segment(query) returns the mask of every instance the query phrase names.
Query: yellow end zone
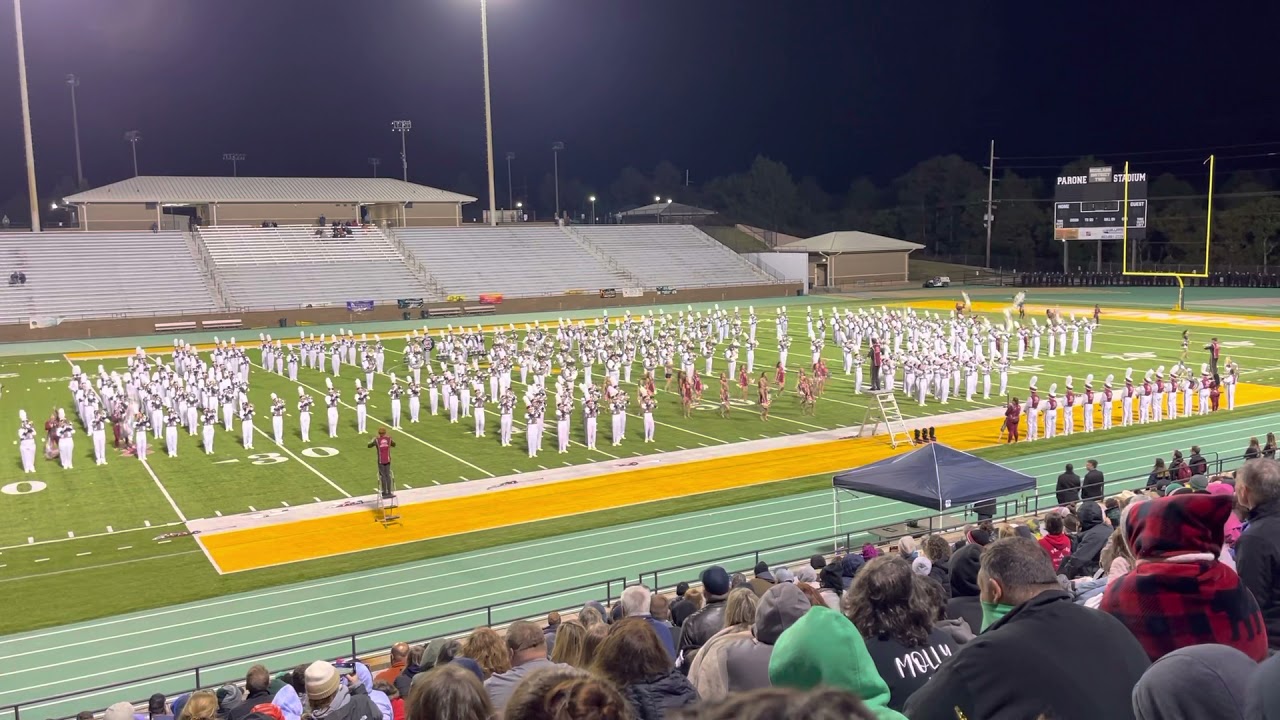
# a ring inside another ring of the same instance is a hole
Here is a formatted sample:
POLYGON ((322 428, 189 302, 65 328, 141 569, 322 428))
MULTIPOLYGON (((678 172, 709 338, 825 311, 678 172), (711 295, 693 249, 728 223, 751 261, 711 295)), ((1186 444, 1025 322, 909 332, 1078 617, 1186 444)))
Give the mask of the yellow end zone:
MULTIPOLYGON (((373 510, 201 535, 196 538, 222 573, 237 572, 544 520, 844 470, 888 457, 907 449, 894 450, 884 436, 850 439, 678 464, 609 473, 569 481, 501 490, 463 497, 402 505, 401 524, 385 528, 373 519, 373 510)), ((968 451, 999 444, 1000 419, 991 419, 939 427, 940 439, 954 449, 968 451)), ((1244 406, 1280 400, 1280 387, 1240 384, 1238 406, 1244 406)))

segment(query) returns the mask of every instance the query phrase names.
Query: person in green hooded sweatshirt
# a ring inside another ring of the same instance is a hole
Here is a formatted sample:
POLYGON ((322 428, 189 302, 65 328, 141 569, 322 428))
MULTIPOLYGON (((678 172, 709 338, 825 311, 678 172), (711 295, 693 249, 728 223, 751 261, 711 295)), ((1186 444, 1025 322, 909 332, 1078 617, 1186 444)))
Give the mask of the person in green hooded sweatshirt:
POLYGON ((904 715, 889 708, 890 690, 879 674, 860 633, 850 620, 840 613, 827 607, 813 607, 780 635, 774 645, 767 669, 772 686, 806 690, 820 686, 843 689, 859 697, 877 720, 907 720, 904 715))
POLYGON ((983 615, 981 635, 966 644, 906 701, 905 711, 912 720, 1023 720, 1045 716, 1060 720, 1133 719, 1131 696, 1135 685, 1151 663, 1141 645, 1122 623, 1111 615, 1076 604, 1059 586, 1049 554, 1030 538, 1014 537, 997 541, 983 550, 978 578, 983 615))

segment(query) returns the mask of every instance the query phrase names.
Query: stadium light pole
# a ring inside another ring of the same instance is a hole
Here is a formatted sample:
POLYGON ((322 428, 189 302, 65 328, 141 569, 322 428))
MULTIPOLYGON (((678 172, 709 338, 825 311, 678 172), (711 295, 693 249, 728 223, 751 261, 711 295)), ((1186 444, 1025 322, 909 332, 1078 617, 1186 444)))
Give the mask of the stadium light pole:
POLYGON ((480 0, 480 5, 482 44, 482 61, 485 111, 487 177, 489 196, 489 214, 491 227, 497 225, 494 154, 493 147, 493 133, 489 63, 489 51, 487 9, 487 0, 480 0))
POLYGON ((130 143, 132 155, 134 175, 136 178, 139 174, 136 150, 136 146, 142 137, 140 131, 132 130, 124 133, 124 139, 130 143))
POLYGON ((242 153, 223 153, 222 160, 231 162, 233 166, 233 177, 238 177, 238 162, 246 160, 246 154, 242 153))
POLYGON ((558 181, 558 152, 564 150, 564 143, 556 140, 552 145, 554 164, 555 201, 557 221, 560 216, 559 190, 558 181))
POLYGON ((366 159, 368 163, 373 169, 373 177, 378 178, 378 167, 381 162, 380 158, 376 157, 370 157, 366 159))
POLYGON ((71 102, 73 121, 73 131, 76 166, 77 188, 83 190, 86 184, 82 168, 80 140, 78 126, 78 111, 76 97, 76 89, 80 84, 80 78, 74 74, 68 74, 65 79, 70 89, 71 102))
POLYGON ((407 161, 406 138, 407 133, 412 129, 412 122, 409 120, 395 120, 390 123, 393 131, 401 134, 402 146, 401 156, 403 179, 407 183, 407 161))
POLYGON ((507 151, 505 160, 506 159, 508 175, 508 207, 510 208, 514 207, 512 184, 512 162, 516 156, 515 152, 507 151))
POLYGON ((20 86, 20 91, 29 199, 31 230, 38 233, 41 229, 39 204, 36 180, 26 67, 21 6, 21 0, 14 0, 15 30, 20 86))
POLYGON ((591 224, 596 224, 596 203, 597 199, 595 195, 591 195, 588 199, 591 204, 592 213, 592 217, 591 224))
POLYGON ((991 251, 992 229, 994 217, 993 212, 994 159, 994 138, 990 143, 989 165, 987 166, 988 172, 988 192, 985 217, 984 215, 984 221, 986 232, 986 244, 985 267, 991 268, 991 251))

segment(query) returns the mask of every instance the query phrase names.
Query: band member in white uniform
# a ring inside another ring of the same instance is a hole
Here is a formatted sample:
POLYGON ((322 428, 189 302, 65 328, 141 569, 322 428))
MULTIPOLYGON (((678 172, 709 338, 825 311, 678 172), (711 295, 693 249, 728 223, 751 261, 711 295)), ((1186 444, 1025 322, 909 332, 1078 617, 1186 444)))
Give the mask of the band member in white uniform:
POLYGON ((596 449, 597 427, 597 418, 599 411, 599 405, 591 393, 592 388, 588 388, 585 400, 583 405, 584 411, 584 423, 587 449, 592 450, 596 449))
POLYGON ((567 396, 561 396, 558 401, 556 406, 558 450, 560 454, 568 453, 570 440, 570 419, 573 407, 572 399, 567 396))
POLYGON ((1137 392, 1134 386, 1132 378, 1132 367, 1126 369, 1125 378, 1125 387, 1122 393, 1121 403, 1122 413, 1122 427, 1132 426, 1133 422, 1133 407, 1137 392))
POLYGON ((510 445, 511 436, 512 432, 513 412, 517 399, 514 392, 509 385, 503 392, 498 402, 500 414, 500 442, 501 446, 506 447, 510 445))
POLYGON ((165 433, 166 451, 168 457, 177 457, 178 441, 178 428, 181 423, 181 418, 173 407, 166 408, 165 425, 165 433))
POLYGON ((1227 410, 1235 410, 1236 394, 1239 372, 1238 365, 1229 359, 1226 361, 1226 372, 1222 377, 1222 383, 1226 390, 1227 410))
POLYGON ((399 384, 396 376, 393 372, 390 376, 391 386, 387 392, 390 398, 391 412, 391 428, 401 428, 401 397, 404 391, 403 387, 399 384))
POLYGON ((1072 376, 1066 376, 1064 384, 1066 389, 1062 406, 1063 410, 1063 432, 1064 436, 1068 436, 1074 433, 1074 408, 1077 403, 1077 397, 1073 388, 1073 380, 1072 376))
POLYGON ((654 442, 655 424, 653 414, 657 404, 656 400, 648 393, 644 393, 640 401, 640 405, 642 412, 644 428, 644 442, 648 443, 654 442))
POLYGON ((253 423, 253 419, 255 412, 254 406, 247 399, 243 399, 240 410, 242 444, 245 449, 253 449, 253 443, 255 427, 253 423))
POLYGON ((303 388, 299 385, 298 390, 298 405, 300 428, 300 435, 303 443, 309 443, 309 431, 311 419, 311 408, 314 402, 312 397, 306 394, 303 388))
POLYGON ((211 408, 206 408, 203 414, 203 446, 206 454, 213 454, 213 448, 215 433, 215 428, 218 422, 217 413, 211 408))
POLYGON ((280 398, 274 393, 271 393, 272 403, 271 408, 272 418, 273 438, 276 443, 282 445, 284 440, 283 433, 283 419, 286 409, 286 405, 284 400, 280 398))
POLYGON ((1083 428, 1084 432, 1092 432, 1095 428, 1094 414, 1095 396, 1093 389, 1093 374, 1088 374, 1085 380, 1085 391, 1083 395, 1083 428))
POLYGON ((1056 395, 1057 383, 1050 385, 1049 392, 1047 397, 1043 404, 1045 408, 1044 417, 1044 439, 1051 439, 1056 436, 1057 428, 1057 419, 1059 403, 1056 395))
POLYGON ((410 381, 407 387, 407 391, 409 395, 409 414, 411 423, 418 423, 420 414, 420 404, 421 387, 418 381, 415 379, 410 381))
POLYGON ((92 411, 93 417, 90 422, 90 426, 94 451, 95 461, 96 465, 107 465, 106 450, 105 425, 107 421, 105 409, 100 406, 92 411))
POLYGON ((146 414, 139 410, 134 413, 134 422, 135 448, 136 455, 140 460, 145 462, 147 453, 148 436, 148 432, 150 425, 150 421, 146 414))
POLYGON ((1029 396, 1024 409, 1024 413, 1027 419, 1027 433, 1026 438, 1029 442, 1038 439, 1039 429, 1040 400, 1037 393, 1037 388, 1038 376, 1033 376, 1029 384, 1029 396))
POLYGON ((478 438, 486 437, 485 432, 485 408, 484 410, 485 396, 483 390, 479 390, 472 396, 471 401, 473 408, 474 432, 474 436, 478 438))
POLYGON ((331 379, 326 378, 325 381, 328 392, 325 397, 325 401, 327 410, 327 421, 330 438, 336 438, 338 427, 338 406, 340 402, 340 393, 333 386, 331 379))
POLYGON ((531 458, 536 458, 541 445, 541 429, 542 409, 535 403, 528 406, 525 413, 526 421, 526 432, 528 456, 531 458))
POLYGON ((1109 374, 1105 380, 1104 385, 1102 411, 1102 430, 1112 429, 1115 407, 1115 399, 1113 391, 1113 375, 1109 374))
POLYGON ((35 473, 36 444, 35 440, 36 434, 35 426, 29 420, 25 410, 19 410, 20 419, 19 436, 19 447, 24 473, 35 473))
POLYGON ((357 419, 357 432, 362 435, 366 433, 367 417, 367 405, 369 390, 361 385, 361 381, 357 378, 356 382, 355 400, 357 419))

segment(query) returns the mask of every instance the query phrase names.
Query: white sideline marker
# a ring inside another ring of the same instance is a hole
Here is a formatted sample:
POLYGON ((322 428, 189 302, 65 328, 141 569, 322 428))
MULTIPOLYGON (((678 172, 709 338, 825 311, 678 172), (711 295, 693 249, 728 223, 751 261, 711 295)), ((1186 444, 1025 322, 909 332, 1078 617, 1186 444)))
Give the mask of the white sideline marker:
POLYGON ((320 498, 313 496, 313 500, 318 503, 322 502, 320 498))
POLYGON ((114 531, 113 527, 109 525, 105 527, 108 533, 113 533, 114 531))
POLYGON ((282 506, 287 507, 285 508, 290 507, 289 503, 285 501, 281 501, 282 506))
POLYGON ((117 548, 118 551, 129 550, 127 549, 132 549, 133 546, 129 545, 127 546, 122 546, 117 548))
POLYGON ((90 555, 92 551, 84 551, 86 552, 81 552, 76 555, 77 557, 81 557, 90 555))
POLYGON ((677 449, 682 450, 688 450, 685 447, 677 445, 677 449))
POLYGON ((28 540, 28 544, 34 544, 34 537, 30 537, 29 535, 28 540))
POLYGON ((38 558, 40 559, 36 559, 33 561, 37 563, 44 562, 48 562, 50 558, 38 558))
POLYGON ((414 489, 410 485, 402 483, 403 488, 406 489, 414 489))
POLYGON ((433 479, 433 481, 432 479, 433 484, 438 485, 440 484, 439 481, 437 481, 433 479))
POLYGON ((74 538, 75 536, 73 531, 69 531, 67 532, 68 538, 74 538))
MULTIPOLYGON (((459 476, 459 478, 460 480, 466 482, 470 480, 464 476, 459 476)), ((435 484, 439 484, 438 482, 435 484)))
POLYGON ((548 470, 548 468, 546 466, 542 465, 538 465, 539 468, 543 470, 548 470))
POLYGON ((171 542, 171 540, 162 540, 157 542, 159 543, 157 544, 167 544, 171 542))
POLYGON ((151 524, 149 520, 144 520, 144 526, 147 527, 151 527, 151 524))
POLYGON ((249 507, 250 511, 255 512, 257 512, 257 510, 254 506, 250 505, 249 507))
POLYGON ((215 516, 220 517, 222 517, 222 513, 219 511, 215 510, 215 516))

